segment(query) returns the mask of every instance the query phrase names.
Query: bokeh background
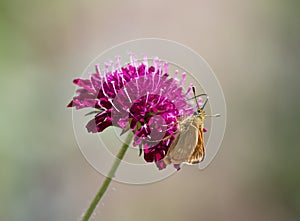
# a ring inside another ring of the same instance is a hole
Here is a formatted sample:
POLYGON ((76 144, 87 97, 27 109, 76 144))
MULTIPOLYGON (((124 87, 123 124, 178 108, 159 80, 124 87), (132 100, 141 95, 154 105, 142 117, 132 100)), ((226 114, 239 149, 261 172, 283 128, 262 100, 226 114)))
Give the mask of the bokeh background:
POLYGON ((295 0, 281 1, 277 0, 253 1, 240 0, 182 1, 91 1, 36 1, 0 0, 0 7, 0 144, 0 221, 68 221, 79 220, 104 178, 86 162, 77 145, 73 133, 71 111, 66 109, 66 105, 73 95, 75 87, 71 83, 72 79, 79 76, 88 63, 102 51, 118 43, 142 37, 157 37, 177 41, 190 47, 203 56, 214 70, 223 88, 227 103, 228 116, 227 129, 221 149, 211 165, 203 171, 187 166, 174 175, 158 183, 138 186, 113 182, 97 210, 93 220, 165 220, 179 221, 186 220, 290 220, 300 220, 300 148, 298 124, 300 120, 299 86, 300 30, 300 2, 295 0))

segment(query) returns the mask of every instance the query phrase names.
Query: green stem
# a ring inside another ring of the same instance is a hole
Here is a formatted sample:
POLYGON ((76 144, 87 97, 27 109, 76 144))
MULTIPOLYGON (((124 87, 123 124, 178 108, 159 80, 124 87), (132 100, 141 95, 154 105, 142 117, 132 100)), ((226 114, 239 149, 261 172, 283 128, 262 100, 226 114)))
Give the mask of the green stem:
POLYGON ((114 176, 117 169, 126 152, 133 137, 133 133, 129 132, 129 133, 124 143, 116 157, 116 158, 106 178, 98 192, 91 203, 88 209, 84 215, 82 221, 88 221, 95 209, 100 200, 106 191, 111 181, 114 176))

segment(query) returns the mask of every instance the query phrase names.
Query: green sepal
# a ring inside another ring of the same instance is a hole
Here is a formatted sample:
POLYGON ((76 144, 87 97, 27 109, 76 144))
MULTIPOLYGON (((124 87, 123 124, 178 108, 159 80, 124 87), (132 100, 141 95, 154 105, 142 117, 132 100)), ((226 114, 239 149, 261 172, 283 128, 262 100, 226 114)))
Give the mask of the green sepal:
POLYGON ((100 113, 104 110, 95 110, 97 111, 92 111, 84 115, 86 116, 94 114, 96 114, 100 113))
POLYGON ((130 128, 130 126, 132 119, 129 119, 129 120, 126 126, 122 131, 120 135, 120 136, 126 133, 130 128))

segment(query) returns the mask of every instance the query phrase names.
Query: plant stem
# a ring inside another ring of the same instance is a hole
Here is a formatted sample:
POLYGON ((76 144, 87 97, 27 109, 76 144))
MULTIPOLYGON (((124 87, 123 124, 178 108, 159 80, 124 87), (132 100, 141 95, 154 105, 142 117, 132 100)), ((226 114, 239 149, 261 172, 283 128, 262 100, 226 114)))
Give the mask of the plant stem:
POLYGON ((111 181, 114 176, 117 169, 126 152, 133 137, 133 133, 129 132, 124 144, 122 146, 118 153, 114 162, 106 178, 98 192, 94 198, 86 212, 83 217, 82 221, 88 221, 95 209, 100 200, 106 191, 111 181))

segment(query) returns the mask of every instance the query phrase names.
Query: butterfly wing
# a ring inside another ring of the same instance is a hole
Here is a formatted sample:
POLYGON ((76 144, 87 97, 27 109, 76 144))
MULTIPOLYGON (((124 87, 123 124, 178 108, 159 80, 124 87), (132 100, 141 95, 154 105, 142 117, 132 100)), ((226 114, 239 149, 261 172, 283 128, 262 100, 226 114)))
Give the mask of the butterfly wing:
MULTIPOLYGON (((197 116, 192 116, 192 117, 185 119, 180 125, 180 129, 174 141, 171 145, 163 161, 167 164, 173 163, 174 164, 179 164, 183 162, 193 163, 193 162, 197 163, 196 162, 198 158, 198 163, 201 159, 200 152, 195 150, 197 148, 199 141, 199 131, 201 124, 201 119, 197 116)), ((203 143, 203 137, 201 140, 202 142, 203 143)), ((203 148, 203 144, 202 145, 203 148)))
POLYGON ((172 159, 170 153, 171 153, 175 150, 174 149, 176 146, 180 138, 180 133, 178 133, 174 136, 176 136, 174 141, 172 143, 168 150, 167 154, 166 155, 163 160, 166 165, 170 164, 172 163, 172 159))
POLYGON ((203 128, 200 128, 198 131, 198 139, 197 144, 191 156, 189 157, 188 162, 188 163, 195 164, 200 162, 204 159, 205 153, 204 145, 203 132, 203 128))

